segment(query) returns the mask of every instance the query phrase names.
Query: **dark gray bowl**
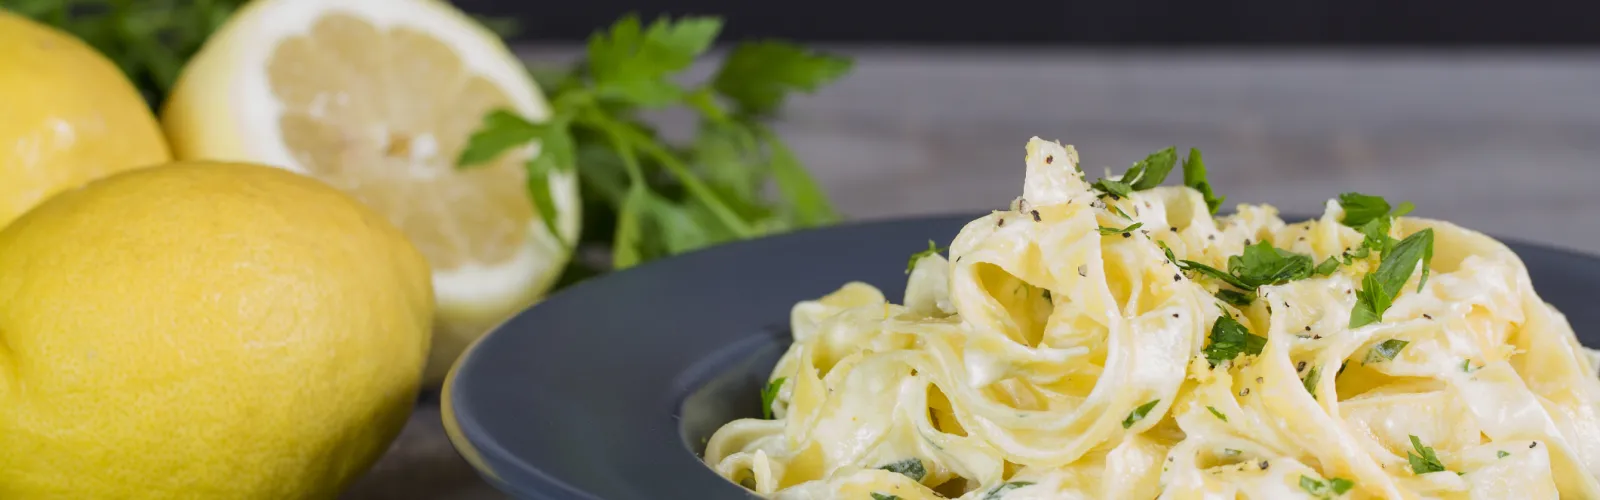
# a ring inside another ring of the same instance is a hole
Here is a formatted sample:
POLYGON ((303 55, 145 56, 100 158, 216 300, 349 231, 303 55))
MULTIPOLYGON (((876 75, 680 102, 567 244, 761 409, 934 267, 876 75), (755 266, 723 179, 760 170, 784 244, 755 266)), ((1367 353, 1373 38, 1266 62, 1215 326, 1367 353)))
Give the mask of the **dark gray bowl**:
MULTIPOLYGON (((444 419, 453 444, 491 484, 519 498, 546 500, 591 499, 616 500, 657 499, 736 500, 756 497, 712 472, 698 458, 705 440, 721 425, 736 418, 758 416, 759 392, 773 364, 789 342, 787 327, 790 309, 797 301, 816 298, 853 279, 875 285, 896 301, 904 287, 906 259, 933 240, 948 243, 973 214, 845 225, 725 245, 664 260, 576 285, 529 309, 478 342, 458 363, 445 386, 444 419)), ((1507 242, 1525 262, 1542 296, 1565 312, 1585 345, 1600 345, 1600 258, 1535 245, 1507 242)))

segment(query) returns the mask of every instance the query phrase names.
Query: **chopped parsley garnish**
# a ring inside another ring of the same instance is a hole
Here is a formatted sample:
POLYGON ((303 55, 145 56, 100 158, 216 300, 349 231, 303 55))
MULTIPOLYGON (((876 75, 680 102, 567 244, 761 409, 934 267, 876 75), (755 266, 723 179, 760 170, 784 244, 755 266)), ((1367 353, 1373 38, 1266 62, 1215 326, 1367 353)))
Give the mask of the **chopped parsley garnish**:
POLYGON ((1341 223, 1351 227, 1360 227, 1371 221, 1388 216, 1391 210, 1391 204, 1381 196, 1368 195, 1355 192, 1348 192, 1339 195, 1338 199, 1344 213, 1341 223))
POLYGON ((1240 289, 1253 290, 1253 288, 1247 285, 1231 274, 1198 262, 1183 259, 1180 263, 1180 268, 1184 270, 1193 271, 1212 277, 1240 289))
POLYGON ((776 400, 779 392, 786 380, 786 377, 782 377, 773 380, 766 385, 761 392, 763 418, 767 419, 773 419, 773 413, 772 405, 776 400))
POLYGON ((912 271, 919 260, 925 257, 935 255, 948 249, 948 247, 938 247, 933 240, 928 240, 928 249, 920 251, 910 256, 906 271, 907 275, 912 271))
POLYGON ((1341 262, 1335 257, 1329 257, 1316 267, 1313 271, 1314 275, 1325 276, 1333 274, 1337 269, 1341 262))
POLYGON ((891 495, 874 492, 871 493, 872 500, 902 500, 900 496, 895 495, 891 495))
POLYGON ((1379 267, 1362 279, 1362 288, 1357 293, 1357 302, 1352 312, 1349 327, 1356 328, 1380 321, 1383 314, 1390 306, 1418 265, 1423 268, 1418 290, 1426 282, 1429 272, 1429 264, 1433 251, 1433 232, 1431 228, 1410 235, 1383 254, 1379 267))
POLYGON ((921 481, 926 476, 927 472, 921 460, 917 458, 909 458, 880 467, 880 469, 901 474, 917 481, 921 481))
POLYGON ((1124 228, 1115 228, 1102 226, 1098 227, 1098 230, 1101 234, 1106 235, 1129 233, 1142 227, 1142 223, 1137 223, 1137 222, 1124 228))
POLYGON ((1225 414, 1222 413, 1218 410, 1211 406, 1207 406, 1207 409, 1217 418, 1223 421, 1223 422, 1227 422, 1228 420, 1225 414))
POLYGON ((1339 198, 1341 206, 1345 211, 1345 216, 1341 219, 1342 223, 1358 230, 1365 236, 1360 254, 1349 254, 1349 258, 1365 258, 1370 250, 1387 254, 1395 243, 1394 239, 1388 236, 1394 218, 1402 216, 1412 211, 1415 207, 1409 202, 1403 202, 1397 207, 1393 207, 1382 197, 1351 192, 1341 194, 1339 198))
POLYGON ((1268 339, 1250 333, 1245 326, 1227 315, 1219 316, 1212 328, 1210 334, 1210 344, 1202 351, 1213 368, 1224 361, 1235 359, 1241 353, 1253 355, 1260 355, 1268 339))
POLYGON ((1179 259, 1177 259, 1174 253, 1166 243, 1156 239, 1156 243, 1163 251, 1165 256, 1168 260, 1170 262, 1181 267, 1179 263, 1179 259))
POLYGON ((1389 339, 1371 348, 1363 360, 1363 364, 1375 363, 1392 360, 1410 343, 1408 341, 1399 339, 1389 339))
POLYGON ((1228 289, 1221 289, 1214 295, 1219 299, 1232 305, 1239 307, 1249 306, 1252 302, 1253 298, 1250 294, 1228 289))
POLYGON ((1129 428, 1139 421, 1146 417, 1147 415, 1160 401, 1160 399, 1150 401, 1135 408, 1125 419, 1122 423, 1124 429, 1129 428))
POLYGON ((1511 454, 1503 450, 1500 450, 1496 452, 1497 458, 1501 458, 1502 459, 1510 455, 1511 454))
MULTIPOLYGON (((630 14, 591 35, 581 58, 540 80, 548 102, 548 119, 535 122, 503 108, 489 111, 455 157, 458 168, 472 168, 536 142, 539 153, 525 163, 526 187, 539 221, 557 235, 555 173, 575 174, 589 212, 587 228, 581 236, 561 242, 569 248, 589 243, 613 249, 610 269, 617 269, 719 243, 832 223, 839 218, 822 189, 795 153, 769 126, 789 96, 816 91, 843 76, 853 68, 852 60, 779 40, 752 41, 731 46, 711 77, 688 83, 685 72, 701 67, 724 25, 718 17, 658 17, 653 21, 630 14), (684 140, 668 140, 644 115, 663 108, 686 112, 695 123, 684 140)), ((599 270, 579 261, 570 269, 587 275, 599 270)))
POLYGON ((990 490, 982 497, 982 500, 999 500, 1004 497, 1005 492, 1033 485, 1033 482, 1021 481, 1014 481, 1001 484, 990 490))
POLYGON ((1470 373, 1476 369, 1471 365, 1471 359, 1464 359, 1461 367, 1463 372, 1470 373))
POLYGON ((1229 257, 1226 272, 1195 261, 1183 260, 1180 267, 1216 278, 1230 285, 1245 291, 1253 291, 1260 286, 1275 285, 1308 278, 1321 269, 1310 256, 1275 248, 1266 240, 1253 245, 1246 246, 1241 254, 1229 257))
POLYGON ((1226 196, 1219 196, 1215 194, 1208 180, 1208 174, 1200 151, 1195 148, 1191 148, 1183 164, 1184 185, 1199 191, 1208 207, 1211 214, 1215 214, 1225 200, 1226 196))
POLYGON ((1447 469, 1438 458, 1434 449, 1423 445, 1418 437, 1414 435, 1408 436, 1416 452, 1407 451, 1407 458, 1414 473, 1419 475, 1427 473, 1444 471, 1447 469))
POLYGON ((1309 494, 1317 497, 1326 499, 1342 495, 1352 489, 1354 485, 1352 481, 1342 478, 1333 478, 1325 481, 1302 475, 1299 481, 1299 486, 1309 494))
POLYGON ((1109 205, 1109 208, 1112 212, 1125 219, 1133 220, 1133 217, 1129 215, 1119 207, 1114 205, 1109 205))
POLYGON ((1145 159, 1135 163, 1118 180, 1100 179, 1090 186, 1105 193, 1124 198, 1128 197, 1132 192, 1146 190, 1156 187, 1162 183, 1176 164, 1177 157, 1175 148, 1169 147, 1148 155, 1145 159))
POLYGON ((1251 288, 1267 285, 1280 284, 1309 277, 1314 268, 1313 259, 1309 256, 1291 252, 1276 248, 1265 240, 1254 245, 1244 247, 1242 255, 1232 256, 1228 259, 1228 271, 1251 288))
POLYGON ((1319 368, 1320 367, 1313 367, 1308 370, 1306 377, 1303 380, 1304 389, 1314 397, 1315 397, 1316 393, 1315 389, 1320 379, 1321 374, 1319 368))

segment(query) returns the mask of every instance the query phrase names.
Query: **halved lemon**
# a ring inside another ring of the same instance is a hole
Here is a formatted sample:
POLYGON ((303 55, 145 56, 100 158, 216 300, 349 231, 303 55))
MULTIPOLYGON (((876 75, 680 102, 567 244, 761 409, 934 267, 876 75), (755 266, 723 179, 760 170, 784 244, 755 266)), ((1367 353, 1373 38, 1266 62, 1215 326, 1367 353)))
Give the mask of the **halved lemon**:
POLYGON ((524 161, 538 150, 532 147, 506 154, 488 166, 458 171, 454 163, 471 133, 490 109, 508 108, 538 122, 550 113, 540 90, 499 38, 448 4, 432 0, 256 0, 213 35, 185 69, 164 110, 162 120, 177 158, 246 161, 276 166, 321 179, 352 194, 391 219, 427 257, 432 267, 439 312, 427 377, 431 383, 441 380, 452 362, 471 341, 531 303, 550 286, 567 261, 580 224, 576 177, 565 172, 549 174, 559 238, 546 229, 528 193, 524 161))

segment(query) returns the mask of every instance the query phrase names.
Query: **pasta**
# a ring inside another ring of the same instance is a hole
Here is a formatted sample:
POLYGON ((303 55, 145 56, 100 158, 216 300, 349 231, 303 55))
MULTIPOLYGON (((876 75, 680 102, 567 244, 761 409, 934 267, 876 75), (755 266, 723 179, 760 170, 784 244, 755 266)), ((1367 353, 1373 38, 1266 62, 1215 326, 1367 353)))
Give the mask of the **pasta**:
POLYGON ((969 222, 950 244, 950 261, 935 253, 915 260, 901 305, 864 283, 850 283, 820 299, 796 304, 791 319, 794 342, 772 372, 771 419, 742 419, 723 426, 708 441, 703 460, 719 474, 772 499, 926 500, 1387 498, 1391 499, 1600 498, 1600 385, 1592 352, 1581 346, 1564 317, 1535 294, 1523 264, 1509 248, 1484 235, 1438 220, 1394 216, 1374 234, 1346 223, 1357 214, 1330 199, 1320 219, 1286 224, 1269 205, 1239 205, 1235 214, 1214 218, 1205 193, 1189 187, 1150 187, 1117 196, 1086 183, 1074 149, 1034 138, 1027 146, 1024 194, 1012 207, 969 222), (1256 285, 1228 273, 1240 256, 1257 257, 1294 277, 1256 285), (1420 265, 1404 266, 1403 254, 1421 250, 1420 265), (1357 312, 1365 306, 1374 314, 1365 325, 1357 312))

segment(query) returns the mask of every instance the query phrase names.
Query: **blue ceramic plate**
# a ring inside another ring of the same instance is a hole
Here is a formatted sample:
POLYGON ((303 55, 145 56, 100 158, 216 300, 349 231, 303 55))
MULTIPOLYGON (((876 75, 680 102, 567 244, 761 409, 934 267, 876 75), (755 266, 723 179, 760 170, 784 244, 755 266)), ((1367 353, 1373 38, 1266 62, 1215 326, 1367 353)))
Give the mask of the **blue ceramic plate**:
MULTIPOLYGON (((726 421, 759 415, 759 391, 774 363, 790 341, 787 330, 790 309, 797 301, 817 298, 852 280, 868 281, 896 301, 904 287, 907 256, 926 248, 928 239, 949 242, 973 214, 847 225, 730 244, 667 259, 576 285, 529 309, 480 341, 459 361, 445 387, 445 424, 455 446, 492 484, 519 498, 546 500, 592 499, 613 500, 660 499, 732 500, 756 498, 713 472, 698 459, 705 439, 726 421)), ((1541 246, 1507 242, 1524 260, 1540 294, 1564 312, 1586 345, 1600 345, 1600 259, 1541 246)))

